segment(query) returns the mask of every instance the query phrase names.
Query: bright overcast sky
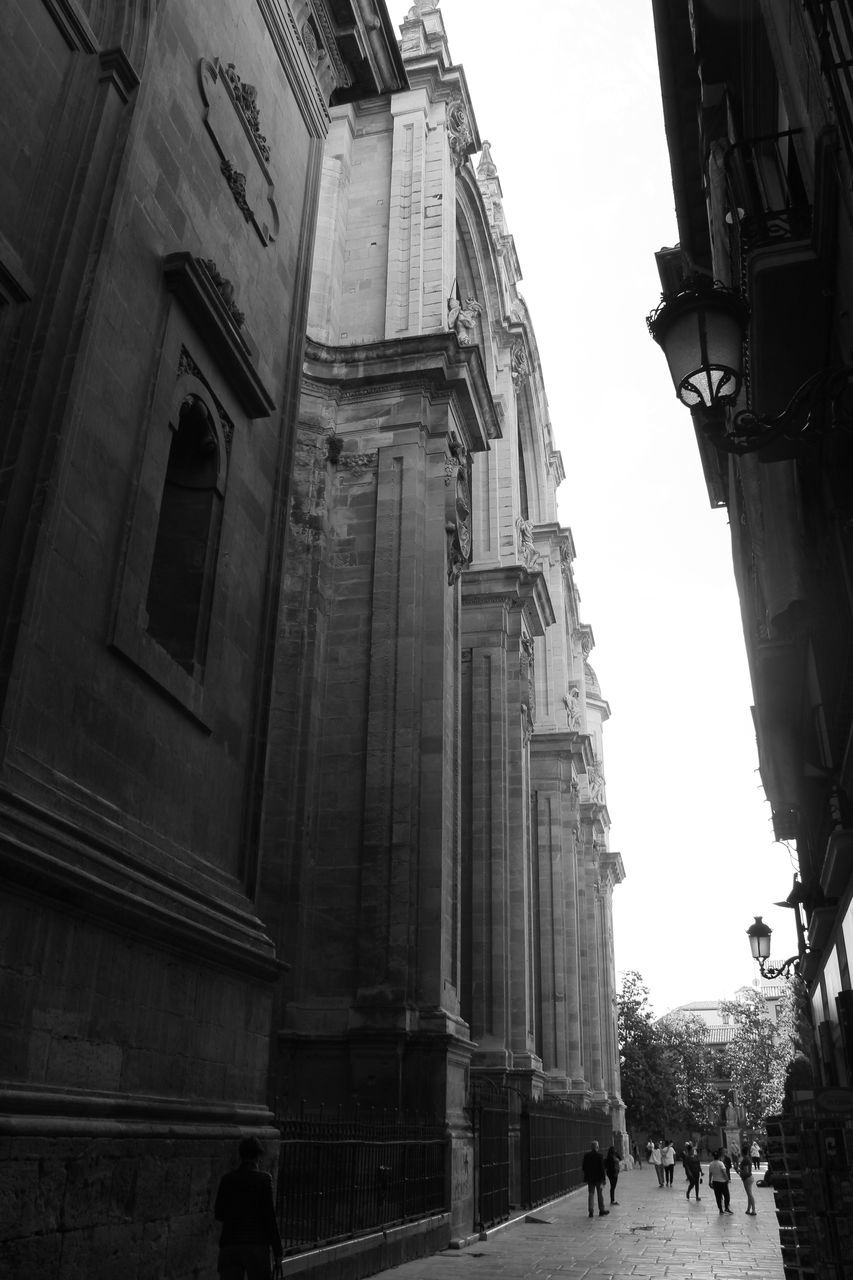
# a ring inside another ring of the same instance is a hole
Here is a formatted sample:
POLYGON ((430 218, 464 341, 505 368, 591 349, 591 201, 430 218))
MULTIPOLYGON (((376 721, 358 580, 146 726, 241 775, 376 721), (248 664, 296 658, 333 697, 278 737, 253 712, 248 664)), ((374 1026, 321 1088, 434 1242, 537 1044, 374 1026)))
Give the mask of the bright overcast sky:
MULTIPOLYGON (((774 958, 784 958, 796 949, 791 912, 772 907, 790 891, 794 867, 789 850, 773 841, 770 813, 758 778, 749 681, 732 568, 727 513, 709 505, 689 413, 677 404, 662 354, 648 336, 644 317, 660 298, 654 251, 677 240, 672 189, 662 119, 650 0, 616 0, 598 6, 574 0, 441 0, 452 59, 464 65, 480 136, 490 142, 539 347, 554 431, 568 477, 560 489, 560 519, 573 530, 583 621, 592 626, 597 644, 591 659, 613 714, 605 729, 605 767, 612 847, 622 853, 627 877, 614 893, 616 968, 640 970, 659 1013, 690 1000, 726 997, 756 976, 744 931, 757 913, 774 928, 774 958)), ((392 19, 398 25, 410 6, 403 0, 389 0, 392 19)))

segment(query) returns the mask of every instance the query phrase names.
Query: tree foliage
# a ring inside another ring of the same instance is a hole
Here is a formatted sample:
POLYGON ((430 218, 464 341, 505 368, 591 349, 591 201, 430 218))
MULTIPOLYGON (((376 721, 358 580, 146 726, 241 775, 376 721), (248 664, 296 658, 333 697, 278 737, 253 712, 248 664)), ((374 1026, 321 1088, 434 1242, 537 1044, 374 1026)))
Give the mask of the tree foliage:
POLYGON ((622 975, 622 988, 617 998, 622 1093, 633 1129, 661 1135, 682 1130, 702 1130, 716 1123, 720 1108, 720 1095, 709 1082, 714 1074, 713 1055, 702 1039, 705 1025, 695 1016, 655 1020, 649 999, 649 993, 639 972, 631 970, 622 975))
POLYGON ((760 993, 750 988, 743 988, 733 1000, 723 1002, 720 1010, 734 1021, 735 1034, 728 1047, 728 1058, 731 1081, 747 1127, 753 1129, 760 1126, 765 1116, 779 1112, 783 1102, 786 1072, 797 1051, 797 1006, 794 989, 790 985, 780 1001, 778 1018, 775 1022, 768 1017, 765 1000, 760 993))

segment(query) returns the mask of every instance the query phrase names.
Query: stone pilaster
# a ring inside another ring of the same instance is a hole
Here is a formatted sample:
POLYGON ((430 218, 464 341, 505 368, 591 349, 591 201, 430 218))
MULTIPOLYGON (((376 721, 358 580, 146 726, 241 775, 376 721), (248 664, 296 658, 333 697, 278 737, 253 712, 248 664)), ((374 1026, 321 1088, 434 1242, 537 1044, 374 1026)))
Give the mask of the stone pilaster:
POLYGON ((470 912, 469 952, 471 980, 466 1002, 476 1031, 478 1065, 538 1073, 541 1064, 536 1051, 533 870, 530 843, 530 793, 529 744, 535 712, 532 663, 533 637, 541 635, 553 616, 542 576, 518 566, 505 569, 468 571, 462 578, 463 647, 468 663, 468 757, 466 775, 470 813, 467 856, 470 868, 467 889, 470 912))

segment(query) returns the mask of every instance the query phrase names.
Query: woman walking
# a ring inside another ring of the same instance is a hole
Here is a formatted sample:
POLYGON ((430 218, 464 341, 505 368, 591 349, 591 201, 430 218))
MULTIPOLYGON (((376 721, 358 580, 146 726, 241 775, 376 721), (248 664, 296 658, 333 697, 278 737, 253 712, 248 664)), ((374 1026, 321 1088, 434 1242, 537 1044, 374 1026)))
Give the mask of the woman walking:
POLYGON ((746 1211, 747 1215, 756 1216, 756 1210, 753 1190, 755 1181, 753 1173, 752 1159, 748 1145, 743 1145, 738 1171, 746 1191, 748 1206, 746 1211))
POLYGON ((695 1198, 698 1203, 700 1199, 699 1190, 699 1184, 702 1178, 701 1165, 698 1154, 691 1143, 687 1142, 684 1149, 683 1162, 688 1181, 686 1196, 689 1201, 691 1189, 695 1190, 695 1198))
POLYGON ((609 1182, 610 1200, 610 1205, 619 1205, 615 1198, 615 1191, 618 1179, 620 1168, 620 1162, 615 1150, 615 1147, 611 1145, 608 1149, 605 1159, 605 1171, 609 1182))
POLYGON ((722 1158, 722 1150, 717 1150, 709 1167, 709 1182, 715 1198, 720 1213, 731 1213, 730 1205, 729 1174, 722 1158))

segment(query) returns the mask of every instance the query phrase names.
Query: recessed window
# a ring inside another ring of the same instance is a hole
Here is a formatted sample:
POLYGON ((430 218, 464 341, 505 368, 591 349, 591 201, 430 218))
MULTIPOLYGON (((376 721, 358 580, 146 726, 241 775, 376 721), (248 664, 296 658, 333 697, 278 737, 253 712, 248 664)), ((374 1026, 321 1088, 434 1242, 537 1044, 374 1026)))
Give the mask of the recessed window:
POLYGON ((220 475, 222 468, 220 441, 210 407, 200 395, 190 394, 183 399, 171 427, 172 437, 163 487, 157 531, 146 602, 149 635, 188 673, 199 679, 204 667, 221 519, 222 491, 220 475))

